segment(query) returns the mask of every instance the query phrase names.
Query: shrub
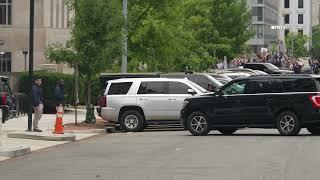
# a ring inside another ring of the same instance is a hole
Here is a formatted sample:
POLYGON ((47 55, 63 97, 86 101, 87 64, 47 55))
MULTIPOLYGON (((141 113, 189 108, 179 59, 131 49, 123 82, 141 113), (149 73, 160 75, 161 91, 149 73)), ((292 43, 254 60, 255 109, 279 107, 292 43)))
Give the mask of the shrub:
MULTIPOLYGON (((52 72, 40 71, 38 71, 33 74, 34 79, 37 78, 41 78, 42 80, 42 85, 44 96, 44 104, 48 106, 55 106, 55 101, 54 90, 56 86, 56 84, 60 79, 64 79, 65 89, 65 96, 66 104, 70 104, 73 105, 74 103, 74 93, 75 89, 74 82, 74 76, 69 74, 65 74, 52 72)), ((18 86, 19 92, 28 94, 30 87, 28 84, 28 73, 21 73, 18 78, 19 79, 18 86)), ((96 105, 98 100, 99 94, 99 80, 97 77, 92 84, 92 95, 91 99, 93 104, 96 105)), ((84 99, 84 86, 81 79, 79 79, 79 103, 83 106, 85 102, 84 99)))

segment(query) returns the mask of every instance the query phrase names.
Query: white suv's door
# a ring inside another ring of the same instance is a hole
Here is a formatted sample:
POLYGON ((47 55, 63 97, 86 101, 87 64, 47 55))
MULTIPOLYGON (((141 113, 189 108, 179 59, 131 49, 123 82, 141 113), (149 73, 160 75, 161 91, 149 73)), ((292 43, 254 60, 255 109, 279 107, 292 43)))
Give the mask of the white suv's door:
POLYGON ((145 82, 141 82, 137 95, 137 101, 140 106, 144 111, 146 121, 147 120, 165 120, 169 118, 166 115, 167 98, 166 97, 165 90, 166 82, 160 81, 149 81, 145 82))
POLYGON ((167 96, 167 107, 166 105, 167 111, 167 115, 170 117, 167 117, 171 120, 179 120, 180 116, 180 112, 182 108, 184 100, 188 97, 193 96, 189 94, 188 93, 188 89, 193 89, 193 88, 186 84, 182 82, 170 81, 168 81, 167 96))

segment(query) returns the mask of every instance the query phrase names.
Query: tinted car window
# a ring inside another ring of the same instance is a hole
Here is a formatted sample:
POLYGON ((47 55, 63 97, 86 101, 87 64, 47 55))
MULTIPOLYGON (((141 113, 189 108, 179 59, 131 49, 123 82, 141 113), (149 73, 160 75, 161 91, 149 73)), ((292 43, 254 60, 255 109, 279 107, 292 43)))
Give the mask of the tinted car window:
POLYGON ((213 84, 213 86, 215 86, 214 84, 209 82, 209 80, 201 76, 194 76, 196 75, 188 77, 188 79, 204 88, 208 90, 208 86, 209 84, 213 84))
POLYGON ((139 94, 164 94, 165 92, 164 93, 165 86, 165 82, 142 82, 139 88, 138 93, 139 94))
POLYGON ((183 83, 179 82, 168 82, 168 94, 188 94, 188 89, 190 89, 190 87, 183 83))
POLYGON ((283 85, 285 92, 312 92, 317 91, 316 85, 314 80, 312 79, 287 79, 283 81, 283 85))
POLYGON ((132 84, 132 82, 125 82, 123 83, 112 83, 109 89, 108 94, 109 95, 122 95, 127 94, 132 84))
POLYGON ((245 89, 245 93, 248 94, 266 93, 278 93, 282 92, 282 87, 280 82, 275 80, 253 80, 249 82, 248 82, 245 89))
POLYGON ((246 82, 244 81, 235 81, 237 82, 232 82, 234 83, 230 84, 222 90, 222 93, 225 95, 231 95, 240 94, 244 94, 244 90, 246 85, 246 82))
POLYGON ((243 67, 255 70, 265 71, 263 70, 266 69, 264 65, 260 64, 247 64, 243 67))

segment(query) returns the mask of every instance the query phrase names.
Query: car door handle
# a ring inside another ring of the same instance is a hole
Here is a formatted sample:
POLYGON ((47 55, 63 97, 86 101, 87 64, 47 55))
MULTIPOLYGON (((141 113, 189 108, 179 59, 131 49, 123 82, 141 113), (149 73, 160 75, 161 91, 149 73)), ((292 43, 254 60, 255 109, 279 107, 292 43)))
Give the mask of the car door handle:
POLYGON ((175 101, 177 99, 173 98, 170 98, 167 100, 171 101, 175 101))
POLYGON ((143 98, 139 98, 139 100, 143 101, 147 101, 149 99, 143 98))
POLYGON ((267 98, 267 102, 272 102, 274 100, 271 98, 267 98))

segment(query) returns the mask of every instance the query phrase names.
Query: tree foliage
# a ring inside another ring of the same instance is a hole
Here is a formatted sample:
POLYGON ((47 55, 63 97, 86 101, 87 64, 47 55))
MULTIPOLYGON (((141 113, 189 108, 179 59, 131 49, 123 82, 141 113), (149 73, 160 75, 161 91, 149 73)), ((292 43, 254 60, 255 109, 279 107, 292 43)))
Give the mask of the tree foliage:
POLYGON ((73 19, 71 31, 71 39, 65 44, 56 43, 48 46, 46 51, 46 55, 51 61, 62 62, 73 64, 77 60, 80 75, 85 79, 88 95, 87 103, 91 103, 90 96, 92 78, 101 72, 105 71, 113 61, 119 59, 121 52, 121 44, 122 38, 121 31, 123 19, 121 12, 121 3, 117 0, 107 0, 109 1, 101 0, 68 0, 66 2, 71 9, 75 12, 75 16, 73 19))
POLYGON ((314 27, 312 35, 312 45, 313 43, 312 50, 312 56, 318 59, 320 59, 320 25, 319 25, 315 27, 314 27))
POLYGON ((211 65, 215 63, 218 59, 223 59, 224 55, 231 58, 241 53, 241 49, 252 34, 249 28, 250 20, 250 14, 244 0, 213 0, 209 1, 189 0, 131 0, 129 6, 129 56, 131 69, 135 69, 139 61, 147 62, 151 71, 171 71, 182 70, 186 67, 199 71, 207 69, 211 65))
POLYGON ((287 53, 288 51, 290 55, 297 58, 298 57, 306 57, 308 54, 308 50, 306 46, 306 42, 307 43, 309 39, 307 35, 303 35, 302 33, 296 33, 290 32, 285 38, 286 48, 287 46, 287 53), (292 55, 292 51, 293 49, 293 53, 292 55))

